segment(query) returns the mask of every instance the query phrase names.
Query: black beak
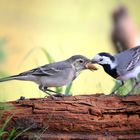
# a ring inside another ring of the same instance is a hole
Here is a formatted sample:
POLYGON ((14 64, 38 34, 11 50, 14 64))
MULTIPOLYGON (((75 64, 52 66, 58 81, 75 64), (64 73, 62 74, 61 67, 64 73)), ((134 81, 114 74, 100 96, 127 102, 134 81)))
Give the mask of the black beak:
POLYGON ((98 63, 96 60, 92 59, 91 62, 91 63, 95 64, 98 63))
POLYGON ((88 58, 87 63, 91 63, 93 62, 89 59, 88 58))
POLYGON ((86 59, 85 64, 84 62, 85 65, 89 63, 92 63, 90 59, 86 59))

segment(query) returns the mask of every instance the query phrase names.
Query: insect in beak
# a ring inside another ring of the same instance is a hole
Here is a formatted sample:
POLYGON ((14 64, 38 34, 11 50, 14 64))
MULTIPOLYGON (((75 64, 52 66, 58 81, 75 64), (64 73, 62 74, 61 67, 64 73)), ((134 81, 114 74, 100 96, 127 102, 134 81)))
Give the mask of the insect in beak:
POLYGON ((98 70, 98 68, 90 62, 86 64, 86 68, 92 71, 97 70, 98 70))

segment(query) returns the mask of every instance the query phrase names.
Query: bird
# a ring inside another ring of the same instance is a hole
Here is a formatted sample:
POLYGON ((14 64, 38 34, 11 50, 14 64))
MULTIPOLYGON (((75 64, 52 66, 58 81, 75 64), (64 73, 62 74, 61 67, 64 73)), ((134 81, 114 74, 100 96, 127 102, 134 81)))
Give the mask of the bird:
MULTIPOLYGON (((124 85, 124 81, 130 79, 134 79, 134 84, 132 90, 126 95, 131 95, 131 93, 138 84, 139 82, 138 75, 140 72, 140 46, 136 46, 136 47, 123 51, 120 53, 113 55, 109 54, 111 53, 103 52, 99 53, 94 56, 91 61, 92 61, 92 64, 94 64, 96 63, 102 66, 103 67, 105 72, 115 79, 120 80, 121 82, 121 86, 119 88, 124 85)), ((114 91, 113 94, 115 93, 114 91)))
POLYGON ((56 62, 48 64, 35 68, 31 70, 20 73, 20 74, 7 77, 0 79, 0 82, 3 82, 13 80, 17 80, 30 81, 34 82, 39 85, 39 89, 52 97, 55 97, 51 95, 50 92, 56 93, 56 97, 58 94, 58 93, 52 90, 48 89, 50 87, 59 87, 70 84, 80 73, 83 69, 84 70, 89 68, 86 66, 88 63, 91 63, 91 60, 84 56, 80 55, 75 55, 63 61, 56 62))

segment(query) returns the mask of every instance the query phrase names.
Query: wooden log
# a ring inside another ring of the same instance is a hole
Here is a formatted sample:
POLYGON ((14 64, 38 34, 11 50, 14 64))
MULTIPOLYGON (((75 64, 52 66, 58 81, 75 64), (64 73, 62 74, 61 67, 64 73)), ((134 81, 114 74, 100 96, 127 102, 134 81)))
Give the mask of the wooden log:
MULTIPOLYGON (((115 140, 116 139, 140 139, 140 97, 139 95, 123 97, 103 95, 97 95, 93 95, 73 96, 61 98, 57 100, 52 100, 51 98, 39 99, 28 99, 22 100, 18 102, 14 101, 12 102, 8 102, 9 105, 12 105, 12 107, 5 111, 3 117, 0 121, 0 125, 2 125, 6 118, 8 116, 12 114, 13 116, 7 128, 7 129, 11 129, 13 127, 19 128, 22 131, 28 128, 30 129, 22 135, 19 139, 30 140, 34 139, 38 137, 42 140, 61 140, 59 139, 66 140, 84 140, 103 139, 107 140, 111 139, 115 140)), ((4 111, 0 110, 0 111, 1 114, 4 111)))

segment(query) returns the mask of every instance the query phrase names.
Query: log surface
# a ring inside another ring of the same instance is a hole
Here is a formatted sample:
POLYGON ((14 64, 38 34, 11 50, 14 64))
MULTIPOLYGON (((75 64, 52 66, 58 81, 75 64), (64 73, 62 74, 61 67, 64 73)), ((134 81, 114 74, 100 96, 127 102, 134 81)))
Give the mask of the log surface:
MULTIPOLYGON (((12 107, 4 112, 5 113, 0 121, 0 126, 8 116, 13 113, 13 116, 7 128, 7 129, 11 129, 13 126, 22 130, 29 128, 29 130, 22 135, 19 139, 30 140, 38 138, 42 140, 77 140, 77 139, 81 140, 104 139, 140 139, 140 96, 132 96, 122 97, 102 95, 85 95, 81 96, 74 96, 61 98, 57 100, 52 100, 51 98, 39 99, 28 99, 22 100, 18 102, 12 101, 14 102, 8 102, 9 105, 12 105, 12 107)), ((0 109, 0 114, 4 111, 0 109)))

